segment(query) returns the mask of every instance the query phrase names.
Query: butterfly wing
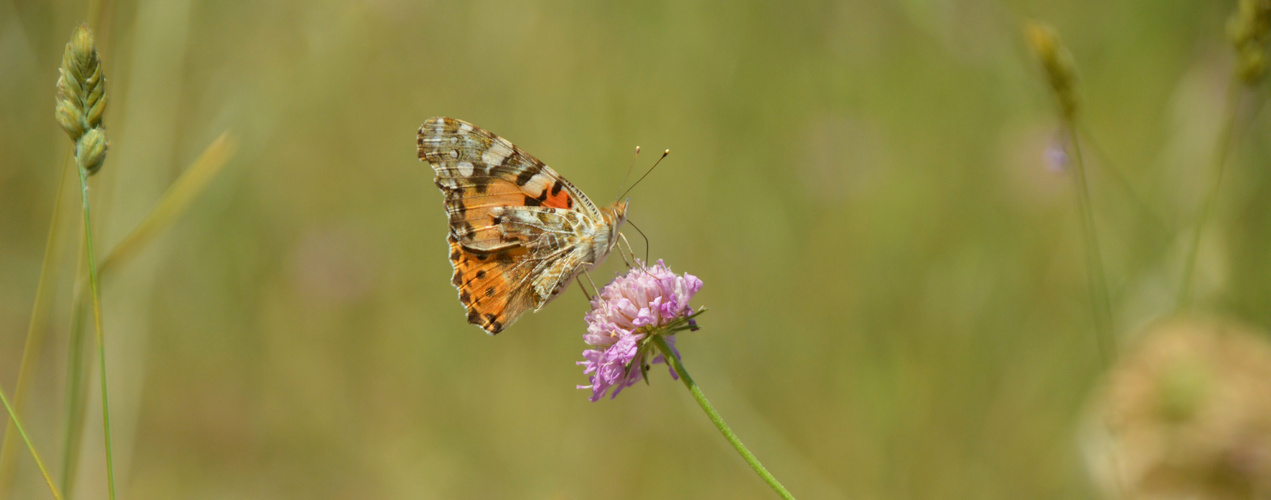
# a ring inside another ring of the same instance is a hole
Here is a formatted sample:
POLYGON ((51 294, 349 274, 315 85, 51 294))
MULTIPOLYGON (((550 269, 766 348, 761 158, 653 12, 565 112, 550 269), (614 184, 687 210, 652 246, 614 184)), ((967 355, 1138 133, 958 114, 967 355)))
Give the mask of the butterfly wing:
POLYGON ((449 258, 454 269, 452 284, 458 289, 460 301, 466 309, 468 322, 484 329, 491 334, 497 334, 513 322, 534 304, 529 289, 520 284, 528 279, 532 268, 523 264, 528 262, 528 251, 525 247, 511 246, 493 251, 474 250, 461 246, 453 234, 447 238, 450 250, 449 258))
MULTIPOLYGON (((575 213, 575 219, 602 220, 599 210, 584 194, 545 164, 506 140, 483 129, 456 119, 437 117, 426 121, 418 132, 418 152, 420 159, 431 164, 436 174, 435 183, 445 195, 444 203, 449 220, 450 259, 455 271, 452 281, 468 314, 468 321, 493 334, 502 331, 528 309, 544 304, 532 286, 537 274, 548 268, 555 253, 544 252, 542 224, 512 224, 510 215, 539 208, 575 213)), ((568 245, 567 241, 557 237, 554 244, 568 245)))
POLYGON ((505 246, 509 243, 502 236, 489 211, 497 207, 529 207, 540 206, 580 211, 596 219, 601 218, 598 209, 584 194, 545 164, 501 137, 457 119, 439 117, 428 119, 418 132, 418 157, 432 165, 436 173, 435 183, 443 191, 451 232, 464 247, 487 250, 505 246))

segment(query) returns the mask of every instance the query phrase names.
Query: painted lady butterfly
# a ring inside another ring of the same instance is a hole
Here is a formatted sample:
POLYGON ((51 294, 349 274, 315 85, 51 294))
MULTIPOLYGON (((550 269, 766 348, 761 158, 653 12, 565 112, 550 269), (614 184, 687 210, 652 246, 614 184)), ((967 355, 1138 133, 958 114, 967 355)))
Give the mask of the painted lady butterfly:
POLYGON ((427 120, 418 131, 418 156, 436 171, 435 184, 442 190, 449 223, 449 257, 454 269, 452 281, 467 312, 467 320, 494 335, 508 327, 528 309, 538 310, 560 293, 579 273, 600 263, 616 244, 619 228, 626 220, 626 199, 600 209, 582 192, 548 166, 501 137, 457 119, 436 116, 427 120))

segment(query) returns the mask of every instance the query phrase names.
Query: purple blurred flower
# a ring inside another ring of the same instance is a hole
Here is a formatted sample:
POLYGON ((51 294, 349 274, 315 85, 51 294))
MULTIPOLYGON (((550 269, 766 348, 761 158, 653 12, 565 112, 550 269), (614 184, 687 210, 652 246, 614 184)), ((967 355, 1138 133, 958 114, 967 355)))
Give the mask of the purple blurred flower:
MULTIPOLYGON (((646 364, 649 349, 645 341, 649 336, 667 333, 666 340, 674 352, 674 333, 682 329, 696 329, 696 325, 690 317, 694 312, 688 303, 703 285, 701 280, 689 274, 674 275, 660 259, 655 265, 647 266, 637 260, 638 265, 609 283, 591 301, 591 309, 585 316, 588 328, 583 341, 596 348, 583 351, 584 361, 577 363, 585 367, 584 374, 589 375, 590 384, 578 388, 592 390, 591 401, 597 401, 612 388, 611 398, 643 378, 648 364, 665 363, 663 356, 659 354, 646 364)), ((677 378, 672 369, 672 377, 677 378)))
POLYGON ((1068 135, 1060 131, 1051 141, 1045 150, 1044 154, 1047 161, 1047 170, 1056 173, 1061 173, 1065 171, 1069 164, 1070 160, 1067 149, 1068 135))

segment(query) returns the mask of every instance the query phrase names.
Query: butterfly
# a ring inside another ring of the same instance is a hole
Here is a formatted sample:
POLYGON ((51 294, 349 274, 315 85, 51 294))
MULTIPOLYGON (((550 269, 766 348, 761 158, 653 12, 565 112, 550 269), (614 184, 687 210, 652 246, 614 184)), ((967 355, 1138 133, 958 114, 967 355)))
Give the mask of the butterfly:
POLYGON ((507 328, 529 309, 537 311, 563 291, 578 274, 599 264, 617 243, 619 229, 626 219, 627 200, 620 200, 607 207, 598 207, 579 189, 541 161, 501 137, 460 120, 444 117, 429 118, 418 130, 418 157, 432 166, 436 175, 434 182, 442 192, 449 223, 449 258, 454 270, 452 281, 467 312, 467 321, 494 335, 507 328))

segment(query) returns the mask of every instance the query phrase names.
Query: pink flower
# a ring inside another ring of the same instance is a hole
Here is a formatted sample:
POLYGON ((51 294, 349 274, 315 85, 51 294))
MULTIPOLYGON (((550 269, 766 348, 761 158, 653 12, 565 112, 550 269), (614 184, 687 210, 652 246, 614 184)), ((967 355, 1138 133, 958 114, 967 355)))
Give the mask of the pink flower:
MULTIPOLYGON (((593 390, 590 401, 597 401, 612 388, 612 398, 623 389, 643 379, 649 364, 665 363, 663 356, 659 354, 646 363, 651 344, 645 342, 651 335, 665 335, 668 343, 674 352, 674 333, 687 329, 696 330, 696 325, 692 319, 694 312, 688 303, 703 285, 701 280, 689 274, 674 275, 660 259, 656 265, 647 266, 637 259, 637 267, 609 282, 591 302, 592 309, 584 316, 588 326, 584 339, 587 344, 597 348, 583 351, 584 361, 577 363, 585 367, 584 374, 589 375, 590 384, 578 388, 593 390)), ((677 377, 672 369, 672 378, 677 377)))

